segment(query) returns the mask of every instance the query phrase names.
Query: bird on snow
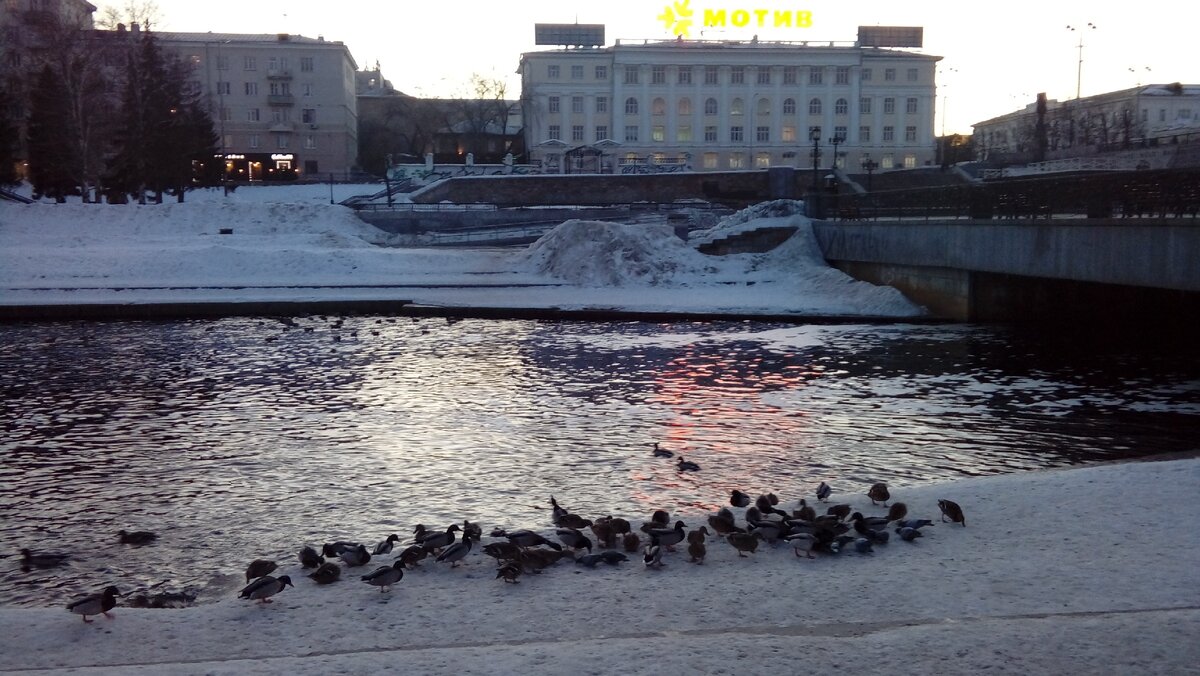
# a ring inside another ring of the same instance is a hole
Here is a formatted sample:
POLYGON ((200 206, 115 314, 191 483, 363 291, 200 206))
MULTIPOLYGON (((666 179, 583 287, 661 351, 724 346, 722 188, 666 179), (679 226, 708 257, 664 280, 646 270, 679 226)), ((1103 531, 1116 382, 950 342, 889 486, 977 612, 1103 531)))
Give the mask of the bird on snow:
POLYGON ((736 525, 734 514, 727 507, 723 507, 715 514, 710 514, 707 520, 709 525, 717 535, 722 536, 740 529, 736 525))
POLYGON ((521 529, 507 534, 507 539, 518 547, 527 548, 543 545, 547 546, 557 551, 561 551, 561 545, 551 541, 533 531, 525 529, 521 529))
POLYGON ((390 586, 400 581, 403 577, 404 563, 397 559, 391 566, 380 567, 371 573, 362 576, 361 579, 366 583, 380 587, 380 592, 390 591, 390 586))
POLYGON ((552 506, 552 521, 555 526, 560 525, 560 520, 570 512, 559 505, 559 504, 552 494, 550 497, 550 502, 552 506))
POLYGON ((826 514, 829 515, 835 516, 839 519, 844 520, 851 514, 851 506, 848 504, 837 504, 828 508, 826 514))
POLYGON ((816 489, 816 496, 819 501, 825 501, 831 493, 831 487, 826 482, 822 481, 816 489))
POLYGON ((816 558, 812 555, 812 551, 817 543, 817 538, 814 534, 804 533, 790 535, 785 538, 793 547, 796 556, 800 557, 802 552, 808 558, 816 558))
POLYGON ((343 551, 338 557, 348 566, 355 567, 364 565, 370 561, 371 556, 365 546, 360 544, 357 548, 343 551))
POLYGON ((735 532, 729 534, 726 539, 738 552, 738 557, 745 557, 744 551, 752 553, 756 551, 760 537, 757 533, 745 533, 735 532))
POLYGON ((656 457, 666 458, 670 458, 674 456, 674 452, 664 449, 660 448, 659 443, 654 441, 653 446, 653 456, 656 457))
POLYGON ((674 527, 670 529, 652 529, 647 533, 650 535, 652 544, 660 545, 666 547, 669 551, 674 551, 674 546, 684 540, 686 535, 686 525, 681 521, 677 521, 674 527))
POLYGON ((706 546, 703 539, 697 540, 689 540, 688 553, 690 557, 689 561, 695 563, 702 564, 706 554, 706 546))
POLYGON ((774 505, 777 503, 771 501, 771 493, 765 495, 761 495, 756 499, 755 504, 756 508, 763 514, 778 514, 784 517, 790 516, 784 511, 779 509, 774 505))
POLYGON ((257 600, 261 603, 272 603, 270 597, 280 592, 287 586, 293 586, 289 576, 284 575, 277 578, 268 575, 256 579, 240 591, 238 598, 257 600))
POLYGON ((68 611, 81 615, 84 622, 90 623, 88 615, 104 614, 108 618, 113 617, 109 612, 116 604, 116 596, 122 595, 115 586, 108 586, 100 593, 77 598, 66 605, 68 611))
POLYGON ((262 577, 268 575, 277 569, 277 565, 275 561, 260 559, 256 559, 249 564, 245 572, 246 580, 247 583, 253 579, 262 577))
POLYGON ((640 538, 636 533, 626 533, 623 537, 622 544, 624 551, 632 553, 637 552, 640 548, 641 545, 640 538))
POLYGON ((869 553, 873 552, 872 543, 870 539, 863 537, 861 537, 854 540, 855 550, 859 553, 869 553))
POLYGON ((599 563, 603 561, 603 556, 600 554, 587 554, 576 559, 576 565, 583 565, 589 568, 594 568, 599 563))
POLYGON ((572 549, 577 550, 586 548, 590 554, 592 548, 592 544, 591 540, 578 530, 573 528, 557 528, 556 533, 561 542, 572 549))
POLYGON ((890 493, 885 483, 880 482, 872 485, 867 494, 867 495, 875 505, 877 501, 886 504, 890 497, 890 493))
POLYGON ((440 554, 440 550, 454 543, 455 541, 455 533, 461 531, 460 527, 456 524, 452 524, 443 532, 426 532, 422 529, 421 533, 417 535, 417 543, 423 546, 427 552, 436 553, 440 554))
POLYGON ((677 466, 678 470, 682 472, 691 471, 699 471, 700 467, 697 463, 685 460, 682 456, 678 459, 677 466))
POLYGON ((942 513, 942 520, 949 518, 952 522, 961 523, 965 528, 965 516, 960 506, 952 501, 943 499, 938 501, 938 506, 942 513))
POLYGON ((613 566, 626 561, 628 561, 628 557, 619 552, 613 551, 603 551, 599 555, 605 564, 613 566))
POLYGON ((418 567, 420 561, 427 557, 428 553, 422 545, 418 544, 413 544, 401 551, 397 559, 403 562, 407 568, 414 568, 418 567))
POLYGON ((457 567, 459 562, 471 551, 473 542, 470 538, 464 537, 462 540, 453 544, 448 547, 437 557, 436 561, 441 562, 451 562, 451 567, 457 567))
POLYGON ((731 492, 730 503, 733 507, 743 508, 749 505, 751 501, 751 499, 749 495, 737 489, 733 489, 731 492))
POLYGON ((316 550, 309 546, 304 546, 298 554, 298 558, 303 568, 314 568, 319 566, 324 562, 324 558, 317 553, 316 550))
POLYGON ((933 522, 928 519, 903 519, 897 522, 897 526, 902 528, 906 527, 915 529, 919 529, 927 526, 931 526, 933 522))
POLYGON ((120 530, 118 534, 120 543, 122 544, 141 545, 147 544, 156 540, 158 536, 154 532, 143 531, 128 532, 124 530, 120 530))
POLYGON ((392 534, 387 537, 387 539, 377 544, 371 553, 376 556, 390 554, 393 549, 395 541, 396 543, 400 539, 397 534, 392 534))
POLYGON ((811 522, 816 518, 816 513, 814 508, 806 503, 805 499, 800 499, 799 505, 799 509, 793 513, 793 518, 811 522))
POLYGON ((341 573, 341 569, 338 564, 331 562, 324 562, 318 566, 316 570, 307 576, 318 584, 330 584, 339 580, 341 573))
POLYGON ((506 583, 519 583, 518 577, 522 574, 522 570, 520 566, 514 563, 510 563, 499 568, 497 572, 496 578, 503 578, 506 583))
POLYGON ((662 560, 662 547, 656 544, 651 544, 646 546, 643 558, 644 564, 649 568, 661 568, 664 564, 662 560))
POLYGON ((361 545, 358 543, 343 541, 324 544, 322 548, 322 555, 327 558, 331 559, 340 557, 343 552, 357 549, 361 545))
POLYGON ((890 506, 887 516, 887 522, 902 520, 907 514, 907 507, 905 503, 901 502, 895 502, 890 506))
POLYGON ((918 529, 910 527, 900 527, 895 530, 899 536, 903 541, 910 542, 914 541, 916 538, 923 537, 922 533, 918 529))

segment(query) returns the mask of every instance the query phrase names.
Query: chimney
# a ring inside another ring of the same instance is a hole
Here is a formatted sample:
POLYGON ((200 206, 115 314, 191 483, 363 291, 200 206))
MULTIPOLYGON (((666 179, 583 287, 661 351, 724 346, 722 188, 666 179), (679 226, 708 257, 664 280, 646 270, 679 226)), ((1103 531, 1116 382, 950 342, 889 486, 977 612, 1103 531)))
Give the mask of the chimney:
POLYGON ((136 36, 140 34, 140 26, 138 22, 130 22, 130 31, 132 35, 136 36))
POLYGON ((126 26, 122 23, 118 23, 116 29, 117 35, 122 35, 126 33, 126 26))
POLYGON ((278 41, 283 42, 285 42, 289 40, 289 34, 287 33, 281 33, 277 34, 278 41))

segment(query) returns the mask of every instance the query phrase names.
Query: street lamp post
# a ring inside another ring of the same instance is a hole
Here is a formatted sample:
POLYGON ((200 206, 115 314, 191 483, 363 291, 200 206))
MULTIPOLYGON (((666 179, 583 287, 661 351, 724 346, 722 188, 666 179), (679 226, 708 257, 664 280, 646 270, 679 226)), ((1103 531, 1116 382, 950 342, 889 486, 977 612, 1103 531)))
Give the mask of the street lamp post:
POLYGON ((1098 27, 1090 21, 1085 26, 1077 27, 1069 25, 1066 26, 1067 29, 1074 32, 1079 32, 1078 54, 1077 77, 1077 88, 1076 99, 1080 99, 1081 91, 1082 52, 1084 46, 1083 35, 1086 29, 1094 30, 1098 27))
POLYGON ((872 190, 872 181, 873 171, 878 168, 878 163, 871 158, 869 154, 863 156, 861 163, 861 168, 868 173, 868 183, 867 190, 869 194, 872 190))
POLYGON ((810 130, 810 139, 813 143, 812 156, 813 163, 812 176, 812 184, 810 190, 810 197, 813 201, 813 211, 810 216, 816 218, 821 218, 821 192, 819 182, 820 141, 821 133, 821 127, 812 127, 810 130))
POLYGON ((842 132, 837 132, 829 140, 833 147, 833 152, 831 164, 831 169, 836 170, 837 168, 838 154, 837 146, 845 141, 845 136, 842 132))

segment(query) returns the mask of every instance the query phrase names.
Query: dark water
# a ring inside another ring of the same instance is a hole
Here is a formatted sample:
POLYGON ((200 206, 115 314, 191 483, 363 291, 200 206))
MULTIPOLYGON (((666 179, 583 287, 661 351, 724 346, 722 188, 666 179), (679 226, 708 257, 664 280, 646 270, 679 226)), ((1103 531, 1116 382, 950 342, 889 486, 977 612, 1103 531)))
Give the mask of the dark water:
POLYGON ((1200 368, 1189 351, 1050 339, 1002 329, 953 326, 787 326, 756 323, 610 324, 355 317, 287 320, 233 318, 209 321, 20 324, 0 326, 0 556, 0 604, 48 605, 113 582, 123 589, 196 590, 202 602, 237 588, 244 565, 257 556, 292 561, 298 546, 340 539, 379 541, 394 531, 405 537, 418 522, 441 527, 466 518, 491 526, 547 528, 549 493, 583 515, 617 514, 639 518, 660 506, 673 510, 714 509, 733 487, 802 498, 822 479, 841 492, 858 492, 877 479, 901 487, 953 478, 1200 449, 1200 368), (67 568, 22 572, 16 551, 22 547, 71 553, 67 568), (701 464, 699 474, 679 474, 671 462, 650 457, 653 440, 701 464), (159 542, 139 549, 116 543, 118 529, 157 531, 159 542))

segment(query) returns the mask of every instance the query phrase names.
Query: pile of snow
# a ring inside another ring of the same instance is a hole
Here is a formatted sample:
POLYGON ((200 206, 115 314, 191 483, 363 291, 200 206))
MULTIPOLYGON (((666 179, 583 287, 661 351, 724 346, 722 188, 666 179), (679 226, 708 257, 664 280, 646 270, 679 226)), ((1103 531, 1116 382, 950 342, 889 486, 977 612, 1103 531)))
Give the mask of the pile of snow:
POLYGON ((764 227, 771 227, 783 225, 795 225, 808 220, 805 216, 805 202, 797 200, 778 199, 753 205, 721 219, 711 228, 693 230, 689 235, 689 241, 696 244, 708 242, 764 227))
POLYGON ((660 285, 671 281, 683 274, 693 274, 705 271, 707 264, 706 257, 679 239, 667 225, 634 225, 587 220, 572 219, 558 226, 531 245, 525 255, 535 271, 582 286, 660 285))

